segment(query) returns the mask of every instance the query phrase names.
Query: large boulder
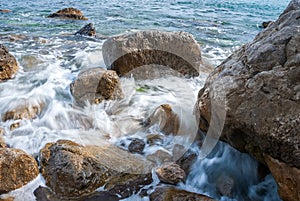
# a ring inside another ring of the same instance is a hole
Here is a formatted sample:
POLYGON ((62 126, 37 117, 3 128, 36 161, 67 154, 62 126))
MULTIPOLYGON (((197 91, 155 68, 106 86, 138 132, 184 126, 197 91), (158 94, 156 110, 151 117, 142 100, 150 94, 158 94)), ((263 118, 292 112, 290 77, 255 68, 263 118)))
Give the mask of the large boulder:
POLYGON ((89 19, 85 17, 81 11, 75 8, 69 7, 71 8, 65 8, 49 15, 48 17, 51 18, 70 19, 71 20, 87 20, 89 19))
POLYGON ((72 94, 77 104, 83 106, 87 100, 90 103, 99 103, 105 100, 117 100, 123 98, 124 95, 122 91, 119 78, 115 71, 107 70, 100 68, 89 68, 91 69, 86 69, 80 72, 75 80, 71 83, 70 88, 72 94))
POLYGON ((98 188, 104 186, 104 189, 111 193, 120 195, 122 197, 127 197, 140 189, 143 185, 147 185, 152 182, 151 173, 152 164, 138 156, 133 155, 126 151, 112 145, 103 145, 102 147, 92 146, 87 146, 85 147, 69 140, 60 140, 55 143, 49 143, 40 151, 40 158, 42 170, 42 174, 46 181, 46 185, 51 188, 58 198, 74 198, 88 194, 94 191, 98 188))
POLYGON ((10 148, 0 148, 0 193, 6 193, 13 190, 17 189, 25 185, 32 180, 37 177, 39 173, 38 164, 34 158, 23 151, 18 149, 10 148))
POLYGON ((18 66, 17 62, 15 58, 12 54, 10 54, 8 50, 4 45, 0 44, 0 83, 2 79, 3 80, 11 79, 18 70, 18 66))
MULTIPOLYGON (((157 31, 142 31, 140 32, 108 38, 103 45, 102 52, 106 66, 116 71, 118 75, 123 76, 129 73, 129 74, 135 69, 144 66, 148 66, 151 68, 151 65, 166 66, 175 70, 186 76, 198 76, 200 71, 208 72, 212 69, 203 63, 199 45, 191 34, 184 32, 176 32, 176 33, 157 31)), ((142 71, 149 70, 151 69, 143 69, 142 71)))
MULTIPOLYGON (((272 173, 274 166, 270 166, 265 160, 264 154, 268 155, 286 164, 286 172, 294 173, 296 172, 288 169, 297 168, 299 171, 300 165, 300 151, 299 147, 300 133, 300 35, 300 20, 300 2, 297 0, 293 0, 286 9, 280 16, 278 20, 271 24, 264 30, 257 35, 253 42, 245 45, 235 52, 211 73, 207 79, 204 88, 199 91, 198 98, 196 105, 197 117, 200 129, 208 132, 211 128, 215 133, 219 132, 216 128, 221 129, 224 122, 224 128, 221 134, 221 139, 227 142, 241 151, 249 153, 260 161, 268 165, 272 173), (216 121, 211 121, 213 115, 216 121), (223 109, 227 113, 222 113, 223 109), (214 124, 214 126, 208 126, 214 124)), ((292 176, 298 181, 293 183, 295 191, 299 192, 299 179, 299 175, 292 176)), ((284 181, 279 186, 279 192, 283 192, 284 185, 291 185, 284 181)), ((300 200, 299 193, 294 193, 299 196, 285 200, 300 200)), ((282 198, 286 197, 281 193, 282 198)))

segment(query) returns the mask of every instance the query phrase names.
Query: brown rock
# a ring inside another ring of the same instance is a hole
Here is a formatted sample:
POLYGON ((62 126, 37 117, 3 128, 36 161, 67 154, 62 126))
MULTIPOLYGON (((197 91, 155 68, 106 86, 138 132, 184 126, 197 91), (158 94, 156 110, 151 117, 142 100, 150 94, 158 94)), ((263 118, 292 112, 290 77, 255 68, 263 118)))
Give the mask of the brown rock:
POLYGON ((0 148, 6 148, 7 146, 3 138, 4 130, 3 128, 0 128, 0 148))
POLYGON ((105 100, 115 100, 123 98, 123 93, 120 84, 119 78, 115 72, 110 70, 107 71, 101 68, 90 68, 92 69, 87 69, 80 72, 77 78, 72 82, 70 86, 71 92, 77 104, 82 106, 87 101, 91 103, 99 103, 105 100))
POLYGON ((184 182, 186 178, 186 175, 184 171, 178 164, 172 163, 168 163, 156 169, 156 173, 158 177, 162 182, 175 185, 180 182, 184 182))
POLYGON ((133 153, 137 153, 142 154, 145 146, 145 142, 141 139, 135 138, 135 140, 134 138, 128 146, 128 148, 129 152, 133 153))
POLYGON ((171 187, 165 187, 161 188, 157 188, 150 196, 150 201, 214 201, 214 199, 210 198, 207 196, 190 192, 183 190, 178 189, 171 187))
POLYGON ((13 197, 9 197, 5 198, 3 198, 1 199, 0 197, 0 201, 14 201, 16 199, 13 197))
POLYGON ((159 134, 150 134, 146 136, 147 140, 147 144, 151 145, 150 146, 154 145, 158 145, 163 143, 163 138, 165 137, 159 134))
POLYGON ((131 71, 139 67, 152 65, 161 66, 166 66, 186 76, 199 76, 199 71, 203 71, 207 72, 211 70, 211 67, 204 66, 204 65, 201 59, 201 54, 200 47, 191 34, 183 32, 176 32, 176 33, 156 31, 142 31, 136 33, 114 37, 107 40, 103 45, 102 51, 105 64, 109 67, 117 72, 119 76, 124 76, 127 74, 132 74, 131 71))
POLYGON ((161 150, 157 150, 157 151, 153 153, 148 155, 147 158, 147 160, 152 161, 154 163, 158 165, 160 165, 167 162, 172 162, 172 154, 171 156, 168 152, 161 150))
POLYGON ((266 162, 274 178, 278 185, 278 192, 280 196, 283 200, 294 201, 300 200, 300 170, 294 167, 292 167, 286 164, 267 155, 264 155, 265 159, 266 162))
POLYGON ((10 148, 0 148, 0 193, 6 193, 13 190, 17 189, 25 185, 32 180, 39 174, 38 165, 34 158, 23 151, 18 149, 10 148))
POLYGON ((18 65, 16 60, 12 54, 10 54, 8 50, 4 45, 0 44, 0 83, 2 79, 3 80, 11 79, 18 70, 18 65))
POLYGON ((7 13, 12 11, 7 9, 6 9, 2 9, 1 8, 0 13, 7 13))
POLYGON ((51 14, 47 17, 52 18, 69 19, 72 20, 87 20, 89 19, 85 17, 81 11, 75 8, 69 7, 71 8, 65 8, 56 12, 56 13, 51 14))
POLYGON ((172 106, 168 104, 163 104, 156 108, 154 112, 149 116, 145 122, 146 127, 147 126, 155 124, 159 124, 160 128, 164 134, 168 135, 172 134, 175 135, 178 133, 180 126, 180 122, 179 118, 177 114, 173 112, 172 106))
POLYGON ((90 23, 86 25, 85 26, 75 33, 75 35, 81 35, 92 36, 96 36, 96 32, 95 27, 93 23, 90 23))

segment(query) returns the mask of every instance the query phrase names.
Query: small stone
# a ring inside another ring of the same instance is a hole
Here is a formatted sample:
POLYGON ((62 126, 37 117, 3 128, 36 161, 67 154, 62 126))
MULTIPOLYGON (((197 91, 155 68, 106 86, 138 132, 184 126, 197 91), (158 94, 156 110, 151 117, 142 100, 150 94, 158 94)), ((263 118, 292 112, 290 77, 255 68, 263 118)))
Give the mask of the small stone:
POLYGON ((133 153, 137 153, 142 154, 145 147, 145 142, 141 139, 136 138, 132 140, 128 147, 129 152, 133 153))
POLYGON ((150 134, 146 136, 147 140, 147 144, 151 145, 149 146, 157 145, 161 145, 163 142, 163 136, 159 134, 150 134))
POLYGON ((156 169, 156 173, 158 177, 162 182, 175 185, 180 182, 184 182, 186 178, 186 175, 184 171, 178 164, 172 163, 168 163, 156 169))

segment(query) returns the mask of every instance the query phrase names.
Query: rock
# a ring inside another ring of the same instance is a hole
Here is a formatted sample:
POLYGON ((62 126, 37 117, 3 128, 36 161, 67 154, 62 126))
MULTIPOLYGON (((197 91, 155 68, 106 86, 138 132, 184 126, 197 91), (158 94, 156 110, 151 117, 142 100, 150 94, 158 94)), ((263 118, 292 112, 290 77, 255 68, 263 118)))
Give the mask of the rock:
POLYGON ((13 190, 17 189, 25 185, 29 182, 36 178, 39 173, 38 165, 35 159, 21 150, 12 148, 0 148, 0 193, 6 193, 13 190))
POLYGON ((159 165, 160 165, 167 162, 172 162, 172 155, 171 155, 167 152, 163 150, 158 150, 154 152, 155 153, 150 154, 147 156, 147 160, 151 161, 156 164, 159 165))
POLYGON ((161 188, 157 188, 150 196, 150 201, 192 201, 190 200, 197 201, 214 201, 214 199, 210 198, 207 196, 190 192, 183 190, 178 189, 171 187, 163 187, 161 188))
POLYGON ((42 174, 46 181, 46 185, 50 187, 53 192, 62 198, 75 198, 92 192, 103 185, 104 189, 112 193, 118 193, 122 197, 126 197, 139 190, 144 185, 150 184, 152 181, 151 174, 152 164, 142 158, 112 145, 103 145, 102 147, 92 146, 87 146, 85 147, 69 140, 60 140, 55 143, 48 143, 40 152, 40 158, 42 170, 42 174))
POLYGON ((69 7, 71 8, 65 8, 56 12, 56 13, 51 14, 47 17, 52 18, 69 19, 72 20, 87 20, 89 19, 85 17, 81 11, 75 8, 69 7))
POLYGON ((25 102, 18 106, 5 112, 2 117, 2 121, 15 120, 30 119, 34 119, 38 117, 41 113, 44 107, 44 103, 33 103, 25 102))
POLYGON ((119 78, 115 72, 110 70, 105 70, 101 68, 92 68, 90 69, 86 69, 80 72, 75 80, 71 83, 70 87, 71 93, 74 97, 75 101, 78 105, 83 106, 87 100, 89 103, 99 103, 105 100, 119 100, 124 96, 121 88, 119 78))
POLYGON ((225 174, 221 174, 217 179, 216 182, 217 192, 222 196, 226 196, 232 198, 234 193, 235 187, 235 179, 230 176, 225 174))
POLYGON ((147 144, 149 144, 151 146, 156 145, 160 145, 162 144, 164 139, 163 138, 165 137, 159 134, 150 134, 146 136, 147 140, 147 144))
POLYGON ((145 122, 144 121, 145 126, 151 126, 155 124, 159 124, 161 130, 164 134, 168 135, 172 134, 175 135, 178 133, 180 126, 180 121, 178 115, 175 113, 174 112, 171 105, 167 104, 163 104, 156 108, 154 112, 149 116, 145 122))
POLYGON ((8 50, 4 45, 0 44, 0 82, 4 80, 11 79, 18 70, 18 66, 17 62, 15 58, 12 54, 10 54, 8 50))
POLYGON ((197 154, 193 152, 190 150, 189 150, 176 161, 176 165, 177 163, 185 172, 187 176, 190 172, 192 166, 197 158, 197 154))
POLYGON ((4 198, 0 198, 0 201, 14 201, 16 199, 13 197, 8 197, 4 198))
POLYGON ((12 11, 7 9, 6 9, 2 9, 1 8, 0 13, 7 13, 12 11))
POLYGON ((162 182, 175 185, 180 182, 184 182, 186 178, 186 175, 184 171, 178 164, 172 163, 168 163, 156 169, 156 173, 158 177, 162 182))
POLYGON ((278 185, 278 192, 280 196, 283 200, 293 201, 300 200, 300 171, 298 168, 292 167, 278 160, 273 158, 268 155, 264 155, 265 159, 266 162, 272 174, 278 185))
POLYGON ((274 22, 272 21, 266 21, 262 23, 262 28, 266 28, 272 23, 274 22))
POLYGON ((0 128, 0 148, 6 148, 7 146, 4 139, 3 140, 4 129, 2 128, 0 128))
MULTIPOLYGON (((213 123, 221 125, 223 122, 210 122, 212 108, 222 108, 226 110, 226 117, 221 135, 221 139, 243 152, 247 152, 266 165, 264 154, 270 155, 272 158, 277 159, 288 166, 294 167, 299 170, 300 166, 299 134, 300 132, 300 67, 300 31, 299 27, 300 23, 300 3, 296 0, 292 0, 285 11, 280 16, 278 20, 271 24, 256 36, 253 42, 245 45, 235 52, 211 73, 207 79, 204 88, 199 91, 198 99, 196 107, 198 111, 197 118, 199 121, 199 127, 204 131, 208 131, 208 125, 213 123)), ((218 120, 223 119, 216 110, 214 114, 218 120)), ((283 183, 278 187, 289 184, 283 183)), ((279 192, 283 191, 279 188, 279 192)))
MULTIPOLYGON (((97 191, 85 196, 79 197, 72 199, 68 199, 68 201, 97 201, 101 200, 110 201, 116 201, 121 200, 115 195, 113 195, 108 192, 103 191, 99 191, 98 193, 97 191)), ((36 190, 35 188, 34 195, 36 196, 36 200, 39 201, 63 201, 49 189, 45 187, 39 186, 36 190)))
POLYGON ((186 76, 192 77, 199 75, 199 71, 205 72, 209 72, 211 68, 203 65, 201 58, 201 53, 199 45, 195 40, 191 34, 184 32, 176 32, 176 33, 157 31, 141 31, 139 32, 110 38, 104 42, 102 49, 103 58, 106 66, 117 72, 119 76, 124 76, 136 68, 143 66, 151 65, 155 64, 159 66, 166 66, 175 70, 186 76))
POLYGON ((129 152, 133 153, 137 153, 142 154, 143 152, 143 150, 145 146, 145 142, 141 139, 136 138, 132 140, 128 147, 129 152))
POLYGON ((90 23, 86 25, 85 26, 75 33, 75 35, 81 35, 92 36, 96 36, 96 32, 95 27, 93 23, 90 23))

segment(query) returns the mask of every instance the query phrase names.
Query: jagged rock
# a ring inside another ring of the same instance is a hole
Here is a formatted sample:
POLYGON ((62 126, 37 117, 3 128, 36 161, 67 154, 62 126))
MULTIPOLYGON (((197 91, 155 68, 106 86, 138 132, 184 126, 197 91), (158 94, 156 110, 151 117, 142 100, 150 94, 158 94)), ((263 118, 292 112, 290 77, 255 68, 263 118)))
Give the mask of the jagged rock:
POLYGON ((163 104, 156 108, 154 112, 149 116, 145 122, 144 121, 145 126, 150 126, 154 124, 158 124, 159 125, 161 130, 164 134, 168 135, 172 134, 175 135, 178 133, 180 126, 180 121, 178 115, 175 113, 174 112, 171 105, 167 104, 163 104))
MULTIPOLYGON (((131 74, 131 71, 139 67, 152 65, 161 66, 166 66, 186 76, 199 76, 199 71, 208 72, 212 69, 204 64, 201 58, 201 54, 200 47, 191 34, 184 32, 176 32, 176 33, 156 31, 142 31, 136 33, 109 38, 103 45, 102 52, 105 64, 113 70, 116 70, 119 76, 124 76, 127 74, 131 74)), ((140 70, 145 72, 145 69, 140 70)), ((151 68, 147 70, 151 70, 151 68)))
POLYGON ((108 191, 112 193, 117 193, 123 197, 127 197, 140 189, 144 185, 152 183, 151 170, 153 164, 136 155, 131 154, 128 152, 112 145, 104 145, 100 147, 94 146, 82 146, 74 142, 67 140, 60 140, 55 143, 49 143, 40 151, 40 158, 42 169, 42 174, 46 181, 46 185, 50 187, 53 192, 62 198, 75 198, 92 192, 102 186, 108 191))
POLYGON ((39 173, 38 165, 35 159, 21 150, 12 148, 0 148, 0 193, 6 193, 13 190, 17 189, 25 185, 29 182, 36 178, 39 173))
POLYGON ((47 17, 52 18, 69 19, 72 20, 87 20, 89 19, 85 17, 81 11, 75 8, 69 7, 71 8, 65 8, 56 12, 56 13, 51 14, 47 17))
POLYGON ((85 26, 75 33, 75 35, 81 35, 92 36, 96 36, 96 32, 95 27, 93 23, 90 23, 86 25, 85 26))
POLYGON ((180 182, 184 182, 186 178, 186 176, 185 172, 178 164, 172 163, 167 163, 169 164, 165 164, 158 168, 155 171, 158 177, 162 182, 175 185, 180 182))
POLYGON ((12 54, 10 54, 8 50, 4 45, 0 44, 0 83, 2 79, 3 80, 11 79, 18 70, 18 66, 17 62, 15 58, 12 54))
POLYGON ((274 21, 264 21, 266 22, 262 22, 262 28, 266 28, 274 21))
POLYGON ((78 105, 83 106, 87 100, 89 103, 99 103, 105 100, 114 100, 123 99, 124 95, 121 88, 119 78, 115 72, 110 70, 105 70, 101 68, 92 68, 90 69, 85 69, 79 73, 77 78, 71 83, 70 87, 71 93, 74 97, 75 101, 78 105))
POLYGON ((137 153, 142 154, 145 146, 145 142, 141 139, 135 138, 135 140, 134 138, 128 146, 128 148, 129 152, 133 153, 137 153))
POLYGON ((190 192, 183 190, 178 189, 171 187, 160 187, 162 188, 157 188, 150 196, 150 201, 192 201, 190 200, 197 201, 214 201, 214 199, 210 198, 207 196, 190 192))
MULTIPOLYGON (((198 112, 197 117, 200 129, 207 132, 211 119, 211 114, 212 108, 223 108, 226 112, 226 116, 221 136, 222 139, 241 151, 249 153, 266 165, 263 154, 267 155, 299 170, 300 166, 300 151, 299 147, 300 119, 300 46, 300 31, 299 27, 300 23, 300 3, 296 0, 292 0, 285 11, 281 14, 278 20, 271 24, 256 36, 253 42, 245 45, 235 52, 211 73, 208 78, 203 89, 199 90, 198 100, 196 106, 198 112)), ((221 127, 223 117, 215 110, 215 115, 219 121, 213 122, 221 127)), ((281 192, 285 185, 290 185, 285 181, 280 181, 279 192, 281 192)), ((298 197, 290 200, 299 200, 298 197)))

